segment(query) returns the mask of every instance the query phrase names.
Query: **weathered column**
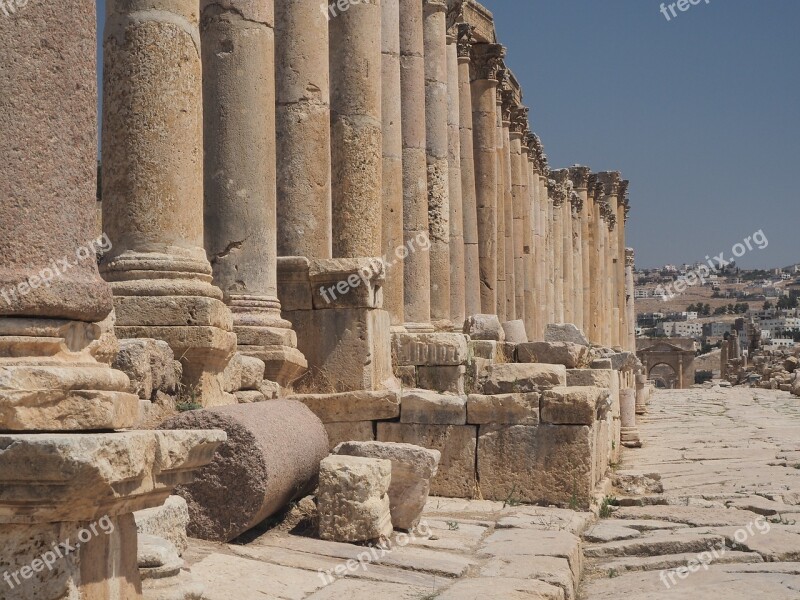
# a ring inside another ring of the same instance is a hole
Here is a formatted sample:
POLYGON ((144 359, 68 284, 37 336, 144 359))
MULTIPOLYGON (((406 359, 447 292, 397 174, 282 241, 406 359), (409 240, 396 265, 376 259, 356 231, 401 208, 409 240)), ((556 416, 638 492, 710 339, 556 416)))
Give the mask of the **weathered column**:
POLYGON ((381 255, 382 227, 380 221, 383 209, 382 192, 382 155, 381 76, 381 11, 380 0, 359 0, 329 20, 330 40, 329 66, 331 75, 331 162, 332 190, 333 258, 377 257, 381 255))
POLYGON ((453 325, 450 319, 450 227, 448 155, 448 96, 446 17, 447 6, 445 0, 424 0, 424 45, 427 169, 428 177, 428 201, 431 274, 430 278, 431 318, 437 330, 451 330, 453 325))
POLYGON ((382 254, 388 258, 386 269, 386 279, 383 286, 384 308, 389 312, 391 325, 396 330, 404 327, 404 260, 397 260, 397 251, 404 246, 403 217, 403 150, 400 51, 400 0, 381 0, 382 26, 382 110, 383 132, 383 166, 382 189, 383 200, 382 223, 382 254))
POLYGON ((497 308, 497 184, 498 178, 497 155, 497 111, 496 92, 498 84, 498 72, 506 50, 498 44, 475 44, 472 51, 471 74, 471 84, 473 115, 473 134, 476 192, 476 203, 479 250, 481 313, 494 314, 497 308))
POLYGON ((459 59, 457 45, 457 28, 454 26, 448 30, 447 44, 448 112, 448 154, 450 229, 450 317, 456 331, 462 331, 466 316, 466 307, 464 225, 461 160, 460 101, 459 78, 459 59))
POLYGON ((534 177, 536 177, 534 167, 532 152, 529 144, 532 134, 527 128, 522 137, 522 164, 524 187, 523 218, 523 290, 524 320, 529 341, 536 340, 536 310, 534 298, 535 282, 535 266, 536 262, 534 229, 535 225, 535 208, 536 202, 534 177))
POLYGON ((498 89, 496 91, 496 161, 498 174, 496 183, 497 211, 497 216, 495 236, 497 247, 497 278, 496 282, 497 298, 496 313, 501 323, 507 321, 506 310, 507 312, 506 234, 505 222, 506 214, 506 186, 507 170, 505 162, 506 155, 504 150, 505 138, 503 125, 505 117, 504 112, 502 87, 505 83, 506 72, 505 67, 499 77, 498 89))
MULTIPOLYGON (((0 18, 0 107, 0 222, 4 225, 0 248, 0 428, 0 562, 3 572, 1 598, 19 600, 44 598, 141 599, 141 583, 137 562, 137 533, 132 511, 162 505, 177 481, 190 481, 192 470, 206 463, 224 437, 220 432, 113 431, 136 426, 140 403, 126 375, 109 367, 118 349, 112 329, 112 291, 97 269, 97 253, 111 250, 117 239, 97 233, 97 86, 95 2, 70 0, 60 3, 19 3, 19 15, 0 18)), ((131 36, 152 44, 159 25, 146 12, 138 23, 128 25, 131 36)), ((199 56, 196 50, 172 27, 172 56, 199 56)), ((197 33, 197 7, 184 25, 197 33)), ((133 68, 127 76, 140 81, 141 73, 133 68)), ((196 198, 200 216, 202 196, 196 198)))
POLYGON ((555 197, 557 193, 555 180, 551 179, 549 170, 544 184, 546 189, 544 212, 546 255, 547 262, 546 267, 546 311, 544 325, 558 322, 555 284, 556 280, 556 246, 554 242, 555 232, 555 197))
POLYGON ((423 5, 417 0, 400 0, 400 44, 403 162, 403 195, 404 242, 410 249, 404 261, 404 316, 406 329, 412 332, 434 331, 431 322, 430 285, 430 255, 427 244, 421 247, 417 240, 428 240, 429 233, 426 148, 425 77, 423 19, 423 5))
POLYGON ((636 318, 634 294, 635 286, 634 276, 635 258, 634 250, 631 248, 625 248, 625 295, 626 324, 625 350, 632 352, 636 352, 636 318))
POLYGON ((603 251, 602 245, 604 224, 602 216, 601 204, 603 196, 603 185, 599 182, 596 173, 589 176, 588 189, 591 248, 590 256, 591 288, 591 326, 587 332, 590 340, 593 344, 602 344, 604 340, 602 338, 603 323, 602 322, 604 277, 602 277, 603 251))
POLYGON ((220 375, 236 347, 236 337, 232 332, 232 315, 222 301, 223 293, 212 284, 212 271, 204 249, 203 190, 203 99, 201 57, 199 50, 199 2, 188 0, 113 0, 107 3, 104 57, 102 173, 103 225, 114 246, 100 270, 114 291, 118 336, 128 338, 154 338, 166 341, 183 363, 183 382, 205 406, 236 401, 223 393, 220 375))
POLYGON ((547 240, 547 215, 546 206, 547 200, 546 177, 542 175, 546 169, 546 159, 540 139, 534 133, 529 140, 529 147, 532 160, 533 214, 532 218, 533 224, 534 244, 533 295, 535 326, 534 336, 530 339, 539 340, 544 339, 544 332, 547 319, 547 267, 548 263, 547 240))
POLYGON ((512 195, 513 199, 513 250, 514 284, 514 318, 525 320, 526 314, 525 305, 525 265, 526 247, 530 247, 530 224, 529 211, 527 145, 523 154, 523 137, 526 133, 528 122, 527 118, 528 109, 524 107, 518 107, 513 111, 510 133, 512 195), (528 236, 525 235, 526 223, 528 228, 528 236))
POLYGON ((607 344, 612 347, 620 345, 621 341, 619 337, 620 332, 619 321, 624 308, 620 306, 618 290, 625 286, 619 278, 620 255, 618 249, 618 238, 616 228, 619 224, 617 220, 617 214, 618 198, 620 190, 620 172, 613 171, 600 173, 600 181, 605 184, 605 199, 606 221, 607 226, 605 275, 607 280, 606 291, 606 301, 608 309, 606 329, 607 344))
POLYGON ((642 444, 636 423, 636 390, 629 388, 620 390, 621 431, 621 442, 623 446, 630 448, 640 448, 642 444))
POLYGON ((562 243, 563 275, 564 323, 574 323, 574 265, 573 242, 573 209, 572 198, 573 194, 572 183, 569 177, 569 171, 565 169, 565 181, 564 181, 566 197, 562 210, 562 243))
POLYGON ((570 169, 570 177, 573 182, 577 197, 575 201, 577 208, 575 228, 575 243, 574 250, 576 254, 575 269, 577 273, 575 281, 575 290, 576 305, 575 309, 576 321, 580 322, 579 326, 586 334, 591 328, 591 285, 592 273, 590 269, 590 251, 591 253, 589 226, 588 179, 590 171, 588 167, 576 165, 570 169))
POLYGON ((473 116, 472 93, 470 81, 470 72, 473 28, 469 24, 459 23, 457 48, 458 54, 459 114, 462 209, 463 213, 465 301, 465 315, 469 316, 481 313, 481 286, 479 255, 478 218, 476 191, 476 174, 473 129, 473 116))
POLYGON ((626 267, 627 262, 626 255, 626 233, 625 229, 627 218, 627 198, 629 183, 628 179, 620 182, 620 188, 616 203, 614 207, 616 212, 617 254, 616 274, 617 288, 617 304, 620 316, 618 324, 618 344, 625 349, 629 349, 628 344, 629 329, 628 325, 627 290, 626 267))
POLYGON ((568 179, 568 172, 564 169, 551 171, 551 176, 555 182, 553 192, 553 217, 552 238, 554 267, 553 271, 554 281, 554 317, 556 323, 565 323, 566 305, 565 285, 566 275, 565 271, 567 247, 565 242, 564 232, 566 228, 566 214, 568 191, 566 183, 568 179))
MULTIPOLYGON (((279 255, 326 259, 332 256, 331 176, 331 133, 328 20, 334 16, 322 12, 318 4, 304 0, 275 0, 275 32, 276 106, 275 110, 277 151, 277 247, 279 255)), ((244 115, 258 130, 259 115, 244 115)), ((252 109, 263 113, 265 109, 252 104, 252 109)))
POLYGON ((505 254, 504 268, 505 276, 505 294, 506 304, 505 315, 507 321, 516 320, 516 297, 515 268, 514 260, 515 256, 514 225, 513 190, 513 171, 511 141, 511 121, 514 108, 513 92, 510 88, 503 91, 503 137, 504 197, 504 230, 505 242, 504 246, 505 254))
MULTIPOLYGON (((205 158, 205 239, 213 270, 214 283, 222 289, 225 301, 232 311, 239 352, 262 359, 267 364, 266 377, 286 387, 308 367, 305 358, 297 349, 297 338, 288 321, 283 320, 277 293, 275 108, 275 76, 272 57, 274 49, 271 2, 260 3, 257 8, 246 0, 233 0, 227 5, 220 5, 217 0, 203 0, 201 4, 205 158)), ((314 251, 316 243, 310 240, 308 251, 314 251)), ((294 232, 297 237, 303 238, 303 232, 294 232)))

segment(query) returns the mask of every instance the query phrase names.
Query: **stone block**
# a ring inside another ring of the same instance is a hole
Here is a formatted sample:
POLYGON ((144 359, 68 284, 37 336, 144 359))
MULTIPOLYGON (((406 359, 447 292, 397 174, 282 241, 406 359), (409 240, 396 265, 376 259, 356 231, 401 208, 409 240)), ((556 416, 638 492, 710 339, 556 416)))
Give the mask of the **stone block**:
POLYGON ((480 425, 478 440, 478 470, 482 495, 485 499, 502 500, 513 498, 519 501, 541 504, 555 504, 588 509, 595 481, 595 438, 594 429, 587 426, 562 426, 541 424, 537 427, 517 425, 480 425))
POLYGON ((467 404, 467 423, 476 425, 493 424, 513 424, 534 426, 539 423, 539 414, 540 394, 535 393, 488 395, 473 394, 469 396, 467 404))
POLYGON ((477 439, 477 428, 473 426, 457 426, 390 423, 377 423, 377 440, 383 442, 395 442, 412 444, 440 452, 441 458, 437 474, 432 480, 430 493, 435 496, 462 498, 471 498, 475 496, 476 488, 475 455, 477 439))
POLYGON ((375 440, 375 426, 373 421, 361 421, 357 422, 324 423, 324 426, 328 435, 329 445, 329 449, 332 450, 342 442, 362 442, 375 440))
POLYGON ((389 460, 351 456, 329 456, 321 461, 317 502, 319 514, 319 534, 322 539, 340 542, 366 542, 389 536, 392 532, 389 492, 393 464, 389 460))
POLYGON ((436 474, 441 455, 439 451, 426 449, 416 445, 382 442, 346 442, 336 447, 333 452, 337 454, 390 460, 392 467, 389 494, 393 527, 397 529, 411 530, 418 524, 429 495, 431 478, 436 474))
POLYGON ((466 367, 462 365, 456 366, 421 366, 417 367, 417 387, 444 393, 450 393, 463 395, 465 382, 466 367))
POLYGON ((469 316, 465 322, 464 331, 472 340, 484 340, 505 341, 505 333, 496 314, 480 314, 469 316))
POLYGON ((173 544, 181 556, 188 548, 187 529, 189 521, 189 515, 187 503, 182 497, 173 495, 168 497, 163 505, 135 512, 134 516, 138 533, 155 536, 165 539, 173 544))
POLYGON ((413 366, 400 366, 394 365, 394 373, 404 388, 417 388, 417 367, 413 366))
POLYGON ((317 310, 344 308, 383 308, 383 291, 382 287, 385 282, 385 266, 381 258, 338 258, 334 259, 311 259, 309 273, 313 306, 317 310))
POLYGON ((255 391, 259 390, 264 379, 265 365, 263 361, 257 358, 250 356, 241 355, 239 359, 242 367, 241 376, 241 386, 238 390, 245 391, 255 391))
POLYGON ((609 369, 573 369, 567 371, 567 386, 571 387, 576 386, 593 386, 610 390, 611 407, 610 412, 614 418, 619 419, 620 415, 620 372, 609 369))
POLYGON ((401 415, 400 422, 405 423, 411 423, 437 425, 466 425, 467 410, 465 397, 461 396, 441 394, 426 390, 416 389, 405 391, 402 396, 401 405, 401 415))
POLYGON ((249 404, 254 403, 263 402, 267 400, 266 396, 260 391, 254 390, 244 390, 235 392, 234 395, 236 397, 237 403, 242 404, 249 404))
POLYGON ((604 419, 610 408, 610 393, 608 389, 586 386, 579 387, 557 387, 546 391, 542 394, 541 405, 541 422, 556 425, 593 425, 595 421, 604 419))
POLYGON ((178 392, 178 388, 182 374, 181 363, 175 360, 172 350, 167 343, 160 340, 146 339, 123 339, 119 341, 120 349, 111 366, 125 373, 129 377, 132 387, 131 391, 144 400, 152 400, 158 391, 175 396, 178 392))
POLYGON ((498 342, 490 340, 470 340, 468 344, 470 356, 474 358, 480 358, 494 361, 496 357, 497 353, 498 342))
POLYGON ((367 421, 393 419, 400 416, 400 393, 389 390, 375 392, 363 391, 323 394, 311 394, 293 395, 292 399, 303 403, 324 423, 367 421))
POLYGON ((228 437, 211 462, 199 472, 194 483, 178 487, 175 492, 187 500, 190 515, 189 536, 207 540, 227 542, 242 534, 282 508, 292 500, 313 489, 318 476, 319 462, 329 451, 327 435, 321 422, 303 403, 289 400, 275 400, 253 404, 241 404, 183 413, 163 423, 160 429, 222 429, 228 437))
POLYGON ((535 364, 522 364, 506 363, 491 365, 488 369, 488 374, 484 386, 484 393, 488 395, 512 393, 523 393, 539 391, 553 387, 566 385, 566 368, 561 365, 535 364))
POLYGON ((313 306, 310 278, 309 274, 310 262, 306 257, 277 257, 277 273, 278 297, 283 311, 311 310, 313 306))
POLYGON ((510 343, 519 344, 528 342, 528 338, 524 322, 523 320, 515 320, 502 323, 502 327, 505 335, 505 340, 510 343))
POLYGON ((533 342, 517 345, 517 360, 521 363, 542 363, 563 365, 569 369, 586 367, 589 354, 588 347, 568 342, 533 342))
POLYGON ((564 342, 582 345, 588 347, 590 343, 583 331, 573 324, 547 324, 545 332, 545 342, 564 342))
POLYGON ((463 334, 453 333, 397 333, 392 336, 392 347, 396 362, 399 366, 455 366, 465 364, 468 358, 467 338, 463 334))

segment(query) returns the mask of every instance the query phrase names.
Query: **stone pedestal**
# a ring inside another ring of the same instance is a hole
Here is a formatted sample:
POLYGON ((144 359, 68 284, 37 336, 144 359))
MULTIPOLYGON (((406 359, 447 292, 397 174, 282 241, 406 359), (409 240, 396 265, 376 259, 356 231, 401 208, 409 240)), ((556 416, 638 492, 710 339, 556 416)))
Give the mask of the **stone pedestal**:
POLYGON ((621 434, 621 442, 623 446, 631 448, 637 448, 642 446, 642 444, 636 424, 636 394, 635 389, 620 389, 621 434))
POLYGON ((638 415, 642 415, 646 414, 647 396, 647 375, 640 373, 635 375, 635 413, 638 415))
MULTIPOLYGON (((201 37, 203 56, 203 88, 205 132, 205 236, 216 285, 223 291, 226 304, 231 308, 239 352, 265 361, 267 378, 285 387, 304 372, 307 361, 296 348, 296 337, 288 322, 281 318, 277 290, 275 151, 275 109, 274 40, 271 2, 254 7, 248 1, 234 1, 229 9, 221 10, 216 0, 203 0, 201 37)), ((310 230, 307 235, 297 234, 299 238, 314 237, 310 230)))
POLYGON ((104 52, 102 175, 103 226, 113 245, 100 270, 111 285, 115 299, 117 336, 129 338, 152 338, 166 340, 183 364, 183 384, 192 390, 205 406, 234 401, 222 391, 219 376, 233 353, 236 344, 231 313, 222 301, 222 292, 212 284, 211 268, 204 249, 203 203, 203 163, 202 74, 199 42, 199 4, 188 0, 150 2, 113 0, 107 4, 104 52))

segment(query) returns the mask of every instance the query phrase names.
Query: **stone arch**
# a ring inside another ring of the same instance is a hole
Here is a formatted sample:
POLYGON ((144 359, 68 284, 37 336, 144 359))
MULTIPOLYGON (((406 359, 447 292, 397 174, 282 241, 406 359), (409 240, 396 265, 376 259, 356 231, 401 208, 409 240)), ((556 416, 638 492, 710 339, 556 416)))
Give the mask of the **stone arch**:
POLYGON ((649 376, 653 369, 660 365, 665 365, 671 368, 676 374, 677 389, 687 389, 694 384, 695 369, 694 365, 695 351, 695 341, 676 338, 671 338, 668 340, 638 340, 637 355, 649 376))

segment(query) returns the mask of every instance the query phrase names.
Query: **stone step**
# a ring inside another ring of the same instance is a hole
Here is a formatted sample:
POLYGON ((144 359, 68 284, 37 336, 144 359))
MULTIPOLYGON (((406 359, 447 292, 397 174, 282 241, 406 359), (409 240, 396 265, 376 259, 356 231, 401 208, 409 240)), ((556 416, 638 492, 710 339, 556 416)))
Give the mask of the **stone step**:
POLYGON ((724 546, 725 540, 724 536, 716 534, 688 532, 678 531, 680 532, 660 532, 630 540, 617 541, 586 547, 584 553, 586 557, 597 558, 632 556, 653 556, 684 553, 698 553, 713 548, 720 548, 724 546))
MULTIPOLYGON (((698 553, 681 553, 657 556, 629 556, 596 563, 592 567, 592 571, 604 573, 620 573, 630 571, 648 571, 674 569, 686 565, 691 561, 698 561, 698 553)), ((763 558, 758 553, 727 550, 724 554, 718 551, 719 557, 713 559, 713 564, 752 563, 763 563, 763 558)))

